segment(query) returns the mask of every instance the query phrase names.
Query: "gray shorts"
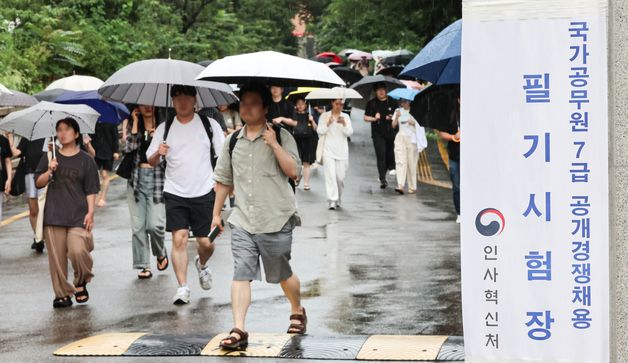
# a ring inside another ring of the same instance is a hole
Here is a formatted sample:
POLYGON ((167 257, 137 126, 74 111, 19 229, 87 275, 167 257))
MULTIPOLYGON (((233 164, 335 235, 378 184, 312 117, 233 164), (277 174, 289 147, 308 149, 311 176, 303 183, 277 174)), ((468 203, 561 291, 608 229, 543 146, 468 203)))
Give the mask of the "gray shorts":
POLYGON ((239 227, 231 225, 232 239, 231 245, 234 262, 234 275, 233 280, 238 281, 244 281, 261 280, 260 256, 263 264, 266 281, 270 283, 278 283, 287 279, 292 276, 292 270, 290 265, 293 230, 295 225, 292 217, 283 227, 279 232, 258 234, 251 234, 239 227))

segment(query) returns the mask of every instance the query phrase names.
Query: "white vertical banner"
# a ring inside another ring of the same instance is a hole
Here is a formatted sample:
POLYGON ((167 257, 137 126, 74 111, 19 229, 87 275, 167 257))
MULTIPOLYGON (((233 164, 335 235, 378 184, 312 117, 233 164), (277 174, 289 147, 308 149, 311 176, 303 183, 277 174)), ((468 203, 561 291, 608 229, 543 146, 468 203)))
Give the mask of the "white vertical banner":
POLYGON ((580 362, 601 363, 609 361, 609 293, 607 43, 607 17, 606 0, 529 0, 523 1, 463 0, 461 100, 461 139, 462 283, 465 352, 467 362, 580 362))

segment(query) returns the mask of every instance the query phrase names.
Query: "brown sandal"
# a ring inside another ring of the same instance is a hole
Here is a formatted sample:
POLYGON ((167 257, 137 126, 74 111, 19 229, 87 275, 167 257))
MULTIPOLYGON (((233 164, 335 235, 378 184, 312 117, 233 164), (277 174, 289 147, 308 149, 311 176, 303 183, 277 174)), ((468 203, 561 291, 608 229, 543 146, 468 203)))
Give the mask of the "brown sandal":
POLYGON ((249 334, 248 333, 237 328, 233 328, 230 332, 230 336, 229 336, 221 341, 219 346, 223 349, 232 351, 241 350, 245 350, 248 345, 248 338, 249 334), (241 337, 238 338, 231 336, 233 333, 237 334, 241 337))
POLYGON ((290 316, 290 320, 297 320, 301 322, 299 323, 291 323, 288 329, 287 333, 290 334, 299 334, 301 335, 306 333, 307 321, 307 317, 306 313, 305 308, 301 308, 303 309, 303 313, 301 314, 294 314, 290 316))

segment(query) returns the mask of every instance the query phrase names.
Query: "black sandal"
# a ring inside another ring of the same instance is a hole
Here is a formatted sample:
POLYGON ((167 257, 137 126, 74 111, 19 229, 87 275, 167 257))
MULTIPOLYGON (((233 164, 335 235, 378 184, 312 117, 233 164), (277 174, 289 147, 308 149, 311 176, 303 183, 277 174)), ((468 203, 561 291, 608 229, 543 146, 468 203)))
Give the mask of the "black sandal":
POLYGON ((163 271, 167 269, 169 265, 169 260, 167 255, 163 256, 161 256, 157 257, 157 268, 159 271, 163 271), (160 267, 165 260, 166 262, 165 267, 161 268, 160 267))
POLYGON ((248 339, 249 335, 248 333, 237 328, 233 328, 229 334, 229 336, 221 341, 219 346, 223 349, 232 351, 243 350, 247 349, 248 343, 248 339), (236 338, 235 336, 231 336, 232 333, 238 334, 241 338, 236 338))
POLYGON ((68 295, 67 297, 59 298, 55 298, 53 301, 53 308, 64 308, 69 307, 73 305, 71 298, 68 295))
POLYGON ((77 287, 82 287, 83 289, 83 291, 76 292, 74 295, 77 303, 82 304, 88 302, 89 298, 89 293, 86 288, 86 283, 81 284, 83 285, 79 285, 75 287, 79 288, 77 287), (83 299, 78 299, 80 298, 85 298, 83 299))
POLYGON ((138 275, 138 279, 149 279, 153 277, 152 273, 150 269, 144 268, 138 275))
POLYGON ((307 318, 305 308, 301 308, 303 309, 303 313, 301 314, 293 314, 290 316, 290 320, 296 320, 300 322, 301 323, 291 323, 288 329, 287 333, 290 334, 298 334, 302 335, 306 333, 307 322, 307 318))

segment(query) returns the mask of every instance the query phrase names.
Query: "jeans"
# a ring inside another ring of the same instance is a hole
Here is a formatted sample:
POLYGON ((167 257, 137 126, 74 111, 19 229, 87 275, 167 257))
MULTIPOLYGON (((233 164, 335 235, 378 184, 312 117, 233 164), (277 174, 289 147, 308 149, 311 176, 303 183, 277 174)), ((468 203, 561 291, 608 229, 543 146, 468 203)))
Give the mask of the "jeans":
POLYGON ((460 215, 460 162, 451 160, 449 162, 449 168, 450 176, 453 186, 453 199, 454 205, 457 215, 460 215))
POLYGON ((165 207, 163 203, 155 204, 153 200, 153 194, 154 182, 153 169, 140 169, 139 174, 139 201, 135 200, 133 189, 129 185, 127 188, 127 199, 132 220, 132 238, 133 268, 137 269, 141 269, 150 267, 150 256, 151 248, 153 256, 158 257, 167 255, 164 241, 165 237, 165 207))

